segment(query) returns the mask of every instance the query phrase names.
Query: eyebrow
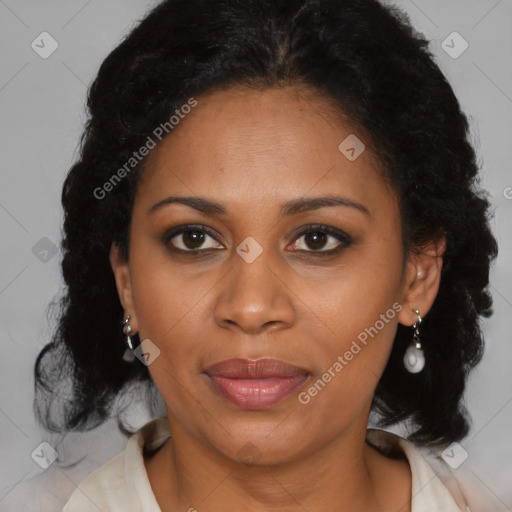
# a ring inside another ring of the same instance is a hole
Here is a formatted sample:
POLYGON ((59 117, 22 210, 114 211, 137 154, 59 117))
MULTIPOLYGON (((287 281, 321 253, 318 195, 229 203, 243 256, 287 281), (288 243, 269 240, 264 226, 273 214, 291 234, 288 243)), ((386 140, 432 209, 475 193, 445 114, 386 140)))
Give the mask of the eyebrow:
MULTIPOLYGON (((325 207, 341 206, 353 208, 363 213, 368 216, 371 216, 369 210, 362 204, 351 199, 338 196, 328 196, 326 197, 304 198, 289 201, 283 204, 280 211, 281 216, 287 217, 301 213, 312 211, 325 207)), ((206 215, 220 216, 228 214, 226 208, 220 203, 202 197, 194 196, 169 196, 159 201, 148 210, 148 215, 168 205, 176 203, 190 207, 206 215)))

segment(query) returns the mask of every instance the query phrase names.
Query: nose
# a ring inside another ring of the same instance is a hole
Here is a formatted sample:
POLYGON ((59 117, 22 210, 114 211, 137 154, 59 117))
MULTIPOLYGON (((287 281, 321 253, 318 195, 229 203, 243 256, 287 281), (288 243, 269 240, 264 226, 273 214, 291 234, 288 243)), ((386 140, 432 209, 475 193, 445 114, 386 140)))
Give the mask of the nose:
POLYGON ((286 270, 286 265, 277 263, 275 258, 271 258, 268 251, 263 250, 262 254, 254 261, 248 263, 235 252, 232 257, 233 261, 232 269, 225 278, 219 284, 214 311, 216 323, 221 327, 230 329, 237 328, 245 333, 260 334, 291 326, 294 322, 296 313, 293 303, 295 296, 291 289, 291 283, 286 281, 290 274, 290 269, 286 270))

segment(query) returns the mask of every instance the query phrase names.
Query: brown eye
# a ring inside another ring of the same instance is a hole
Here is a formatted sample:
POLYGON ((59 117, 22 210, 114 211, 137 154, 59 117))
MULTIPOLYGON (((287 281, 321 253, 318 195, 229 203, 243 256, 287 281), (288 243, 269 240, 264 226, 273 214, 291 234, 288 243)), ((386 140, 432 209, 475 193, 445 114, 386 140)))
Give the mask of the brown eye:
POLYGON ((336 229, 326 226, 313 226, 301 234, 292 245, 295 250, 314 253, 334 253, 351 244, 351 238, 345 233, 336 229), (302 238, 304 242, 300 242, 302 238))
POLYGON ((173 230, 172 230, 164 236, 164 243, 171 245, 173 249, 180 250, 186 252, 198 252, 199 250, 216 249, 223 248, 223 246, 217 242, 210 232, 203 227, 191 226, 182 226, 173 230))
POLYGON ((308 247, 315 250, 322 249, 325 245, 327 241, 328 237, 325 233, 314 231, 316 232, 310 232, 304 235, 304 239, 308 247))
POLYGON ((205 235, 203 232, 197 231, 187 231, 182 233, 182 242, 186 248, 191 249, 195 249, 199 248, 204 243, 205 235))

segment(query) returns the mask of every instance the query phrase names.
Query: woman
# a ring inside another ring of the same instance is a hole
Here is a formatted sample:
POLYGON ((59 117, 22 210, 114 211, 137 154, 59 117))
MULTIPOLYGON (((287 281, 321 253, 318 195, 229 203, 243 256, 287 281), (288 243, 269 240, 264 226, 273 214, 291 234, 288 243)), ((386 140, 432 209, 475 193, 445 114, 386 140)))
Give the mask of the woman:
MULTIPOLYGON (((35 370, 40 394, 54 389, 51 377, 73 376, 73 392, 62 413, 66 430, 88 430, 109 417, 112 402, 127 383, 143 380, 155 385, 164 400, 167 416, 151 421, 131 436, 125 450, 86 478, 64 506, 64 512, 105 511, 245 510, 458 511, 469 505, 455 481, 431 468, 415 447, 444 447, 466 436, 469 424, 462 403, 465 379, 483 355, 479 318, 492 314, 487 275, 498 248, 488 226, 488 202, 475 186, 478 171, 466 121, 452 90, 427 49, 427 43, 398 11, 370 0, 212 1, 168 0, 157 6, 104 61, 88 95, 90 112, 79 159, 67 176, 62 197, 65 214, 62 269, 68 290, 55 340, 40 353, 35 370), (367 426, 372 411, 383 427, 404 422, 407 439, 367 426), (62 373, 47 370, 52 355, 62 373)), ((54 424, 50 408, 38 407, 39 420, 48 426, 54 424)))

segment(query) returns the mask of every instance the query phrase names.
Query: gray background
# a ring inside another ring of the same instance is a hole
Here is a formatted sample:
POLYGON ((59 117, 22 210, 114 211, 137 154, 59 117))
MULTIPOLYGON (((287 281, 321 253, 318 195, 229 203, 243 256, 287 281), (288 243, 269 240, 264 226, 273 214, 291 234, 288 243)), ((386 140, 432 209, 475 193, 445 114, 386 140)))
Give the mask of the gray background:
MULTIPOLYGON (((59 246, 62 217, 60 194, 65 174, 76 157, 77 145, 85 118, 84 106, 87 87, 106 55, 155 2, 140 0, 29 0, 0 0, 1 74, 0 78, 1 154, 0 223, 2 228, 0 290, 0 510, 58 510, 82 478, 124 447, 125 441, 112 420, 89 434, 72 433, 63 438, 45 432, 36 424, 32 408, 33 392, 33 365, 40 348, 49 340, 52 324, 47 318, 47 306, 62 287, 59 264, 60 254, 52 255, 53 244, 59 246), (44 471, 34 461, 30 454, 45 440, 55 447, 64 466, 85 457, 77 466, 65 467, 54 464, 44 471), (44 60, 30 46, 43 31, 49 32, 60 46, 51 56, 44 60)), ((466 404, 474 419, 470 435, 460 443, 470 456, 456 471, 462 481, 495 501, 492 510, 512 510, 512 444, 509 438, 512 424, 512 349, 510 329, 512 310, 512 143, 512 58, 512 0, 462 0, 447 2, 440 0, 402 0, 392 3, 405 9, 415 26, 428 37, 439 64, 453 86, 465 112, 470 115, 473 139, 483 166, 482 183, 492 197, 495 215, 492 225, 501 250, 491 278, 495 315, 483 323, 487 342, 486 357, 469 379, 466 404), (470 45, 456 60, 446 53, 441 43, 456 30, 470 45)), ((135 426, 144 424, 154 414, 138 402, 125 411, 135 426)), ((118 405, 121 409, 129 404, 129 395, 118 405)))

